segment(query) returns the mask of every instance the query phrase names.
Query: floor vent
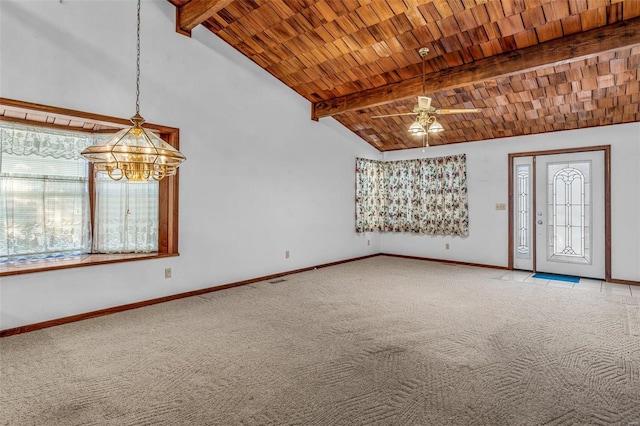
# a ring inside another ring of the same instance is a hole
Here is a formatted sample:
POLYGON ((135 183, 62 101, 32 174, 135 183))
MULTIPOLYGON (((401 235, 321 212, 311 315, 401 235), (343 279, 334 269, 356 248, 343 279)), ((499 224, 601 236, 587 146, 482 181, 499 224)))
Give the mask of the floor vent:
POLYGON ((284 282, 288 281, 284 279, 275 279, 277 280, 269 281, 270 284, 275 284, 283 282, 284 282))

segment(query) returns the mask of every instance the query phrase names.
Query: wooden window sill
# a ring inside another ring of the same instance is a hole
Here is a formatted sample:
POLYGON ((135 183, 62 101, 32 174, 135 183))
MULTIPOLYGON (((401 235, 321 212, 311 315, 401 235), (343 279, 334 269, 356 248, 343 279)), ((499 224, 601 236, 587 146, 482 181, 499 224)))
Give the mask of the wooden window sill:
POLYGON ((48 271, 104 264, 133 261, 179 256, 178 253, 135 253, 131 254, 90 254, 64 259, 55 259, 31 261, 5 265, 0 266, 0 277, 6 276, 48 271))

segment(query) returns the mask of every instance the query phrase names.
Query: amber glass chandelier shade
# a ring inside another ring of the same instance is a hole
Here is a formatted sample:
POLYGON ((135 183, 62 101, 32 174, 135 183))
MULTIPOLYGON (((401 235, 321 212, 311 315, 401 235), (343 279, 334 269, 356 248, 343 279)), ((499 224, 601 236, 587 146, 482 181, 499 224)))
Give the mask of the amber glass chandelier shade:
POLYGON ((144 119, 138 114, 130 119, 134 125, 130 128, 121 130, 113 135, 105 142, 87 147, 80 154, 94 164, 94 171, 106 173, 114 180, 125 178, 130 181, 146 181, 150 179, 159 180, 165 177, 175 175, 178 167, 186 159, 184 155, 167 143, 154 133, 141 127, 144 119))

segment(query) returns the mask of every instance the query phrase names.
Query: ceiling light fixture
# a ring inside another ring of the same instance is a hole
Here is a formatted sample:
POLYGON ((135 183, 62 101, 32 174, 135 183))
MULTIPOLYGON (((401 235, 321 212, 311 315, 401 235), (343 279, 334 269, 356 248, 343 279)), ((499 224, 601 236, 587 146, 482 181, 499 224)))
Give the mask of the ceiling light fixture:
MULTIPOLYGON (((430 51, 428 47, 423 47, 418 50, 418 52, 422 59, 422 93, 425 98, 429 99, 429 103, 424 107, 420 105, 416 108, 418 115, 415 120, 411 125, 408 130, 409 133, 415 136, 423 136, 427 133, 439 133, 445 130, 443 126, 437 121, 435 116, 429 114, 430 110, 433 111, 430 104, 430 98, 426 98, 426 83, 425 60, 430 51)), ((427 140, 426 144, 423 143, 425 147, 429 145, 427 140)))
POLYGON ((424 135, 426 132, 425 128, 417 121, 414 121, 411 125, 408 130, 412 135, 417 136, 424 135))
POLYGON ((140 114, 140 12, 141 0, 137 1, 137 49, 136 72, 136 114, 130 119, 133 126, 115 133, 105 143, 92 145, 82 151, 81 155, 93 164, 95 172, 107 173, 112 180, 121 180, 124 176, 128 181, 141 182, 151 179, 158 181, 165 177, 175 175, 179 166, 186 158, 185 156, 154 133, 141 127, 145 120, 140 114))

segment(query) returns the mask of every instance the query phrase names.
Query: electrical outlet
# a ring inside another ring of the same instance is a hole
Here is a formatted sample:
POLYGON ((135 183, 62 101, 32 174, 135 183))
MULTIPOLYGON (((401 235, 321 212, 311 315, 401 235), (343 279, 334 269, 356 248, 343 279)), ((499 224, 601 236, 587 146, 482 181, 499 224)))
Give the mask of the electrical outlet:
POLYGON ((448 250, 450 249, 450 244, 448 243, 445 244, 445 249, 448 250))
POLYGON ((496 203, 495 208, 497 210, 506 210, 506 204, 504 203, 496 203))
POLYGON ((170 268, 165 268, 165 278, 171 278, 172 276, 172 269, 170 268))
POLYGON ((370 246, 370 240, 367 240, 367 245, 370 246))
POLYGON ((289 250, 286 250, 285 253, 285 257, 287 260, 290 256, 290 254, 289 250))

